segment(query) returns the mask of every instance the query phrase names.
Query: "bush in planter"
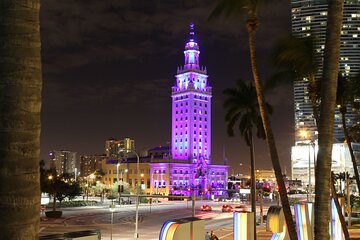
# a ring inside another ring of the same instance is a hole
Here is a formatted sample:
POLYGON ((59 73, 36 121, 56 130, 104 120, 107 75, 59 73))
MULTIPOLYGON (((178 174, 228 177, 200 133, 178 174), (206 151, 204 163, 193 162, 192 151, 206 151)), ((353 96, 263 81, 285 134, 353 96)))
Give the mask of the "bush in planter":
POLYGON ((51 218, 60 218, 62 215, 62 211, 48 211, 46 212, 45 213, 46 217, 51 218))

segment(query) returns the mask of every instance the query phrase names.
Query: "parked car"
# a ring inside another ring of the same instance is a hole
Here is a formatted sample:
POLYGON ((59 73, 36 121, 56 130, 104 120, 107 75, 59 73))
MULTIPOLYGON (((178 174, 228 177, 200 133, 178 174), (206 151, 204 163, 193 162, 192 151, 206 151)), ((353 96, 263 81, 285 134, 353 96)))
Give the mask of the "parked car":
POLYGON ((211 206, 207 205, 202 205, 200 209, 202 211, 212 211, 212 210, 211 206))
POLYGON ((229 205, 222 205, 222 209, 221 207, 222 212, 232 212, 233 211, 233 207, 229 205))

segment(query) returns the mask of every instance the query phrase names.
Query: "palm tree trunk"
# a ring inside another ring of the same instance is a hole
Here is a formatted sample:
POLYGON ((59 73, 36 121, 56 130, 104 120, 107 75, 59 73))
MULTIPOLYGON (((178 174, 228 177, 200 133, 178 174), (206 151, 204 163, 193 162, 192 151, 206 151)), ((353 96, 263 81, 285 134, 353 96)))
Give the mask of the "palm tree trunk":
POLYGON ((279 192, 285 217, 286 222, 288 229, 289 235, 291 240, 297 239, 297 234, 291 211, 286 189, 284 182, 280 164, 275 142, 267 109, 266 108, 265 99, 257 68, 256 60, 255 41, 255 34, 257 30, 258 26, 258 20, 256 16, 249 16, 247 23, 247 28, 249 36, 249 44, 250 56, 252 71, 256 89, 260 112, 266 134, 266 138, 269 149, 273 167, 279 188, 279 192))
POLYGON ((316 169, 315 180, 315 220, 314 224, 315 228, 315 239, 320 240, 329 240, 330 201, 331 177, 331 159, 333 139, 333 130, 335 109, 337 85, 340 42, 340 34, 342 23, 343 8, 344 0, 328 0, 328 13, 326 39, 325 46, 323 66, 323 74, 321 86, 321 94, 320 119, 318 128, 319 132, 319 148, 316 169))
POLYGON ((349 240, 349 234, 345 220, 344 215, 343 217, 342 211, 337 194, 335 188, 334 182, 335 180, 332 172, 332 180, 331 187, 331 191, 335 204, 337 211, 341 224, 343 232, 345 239, 345 240, 349 240))
POLYGON ((345 115, 346 109, 346 105, 345 107, 345 111, 341 109, 340 108, 340 112, 342 117, 342 122, 345 138, 346 142, 348 146, 352 162, 357 185, 358 189, 359 193, 360 191, 360 180, 358 171, 357 166, 356 160, 354 154, 351 143, 351 139, 350 139, 346 124, 345 115))
POLYGON ((40 27, 39 20, 40 0, 0 0, 0 164, 0 213, 0 227, 1 239, 37 239, 39 230, 40 190, 39 168, 40 150, 40 118, 42 81, 41 74, 40 45, 40 27))
POLYGON ((254 214, 254 240, 256 240, 256 202, 255 204, 256 198, 256 188, 255 169, 255 165, 254 148, 253 141, 252 128, 250 128, 249 131, 250 146, 249 147, 250 151, 251 169, 251 210, 254 214))

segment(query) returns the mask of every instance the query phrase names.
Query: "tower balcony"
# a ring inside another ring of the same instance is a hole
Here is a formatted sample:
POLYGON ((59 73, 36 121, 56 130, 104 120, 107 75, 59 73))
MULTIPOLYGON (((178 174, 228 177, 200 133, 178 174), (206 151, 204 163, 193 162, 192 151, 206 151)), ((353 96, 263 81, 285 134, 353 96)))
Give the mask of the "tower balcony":
POLYGON ((178 67, 177 72, 177 74, 180 74, 188 72, 196 72, 202 74, 207 75, 207 71, 206 67, 202 66, 200 68, 198 64, 186 64, 183 66, 178 67))
POLYGON ((177 93, 195 92, 211 95, 212 93, 212 87, 206 87, 202 89, 195 89, 195 88, 190 86, 186 89, 181 89, 178 87, 174 86, 173 88, 172 86, 172 94, 177 93))

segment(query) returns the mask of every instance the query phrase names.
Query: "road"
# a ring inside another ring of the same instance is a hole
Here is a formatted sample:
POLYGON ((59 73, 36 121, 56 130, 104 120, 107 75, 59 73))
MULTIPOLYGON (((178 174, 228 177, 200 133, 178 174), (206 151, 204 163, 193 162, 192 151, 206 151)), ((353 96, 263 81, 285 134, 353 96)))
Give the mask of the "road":
MULTIPOLYGON (((99 206, 95 207, 66 208, 62 209, 63 213, 63 218, 54 220, 50 219, 41 222, 40 231, 40 236, 52 234, 93 229, 100 229, 104 239, 110 239, 111 225, 111 215, 108 206, 99 206)), ((163 223, 167 220, 187 217, 191 217, 191 202, 187 203, 182 201, 166 202, 158 204, 152 204, 150 213, 150 204, 140 205, 139 210, 139 233, 140 239, 158 239, 160 230, 163 223)), ((222 213, 221 210, 222 203, 207 201, 196 201, 196 216, 205 220, 206 231, 214 230, 225 236, 232 232, 232 213, 222 213), (209 204, 214 209, 210 212, 201 212, 199 207, 203 204, 209 204)), ((114 215, 113 230, 113 239, 133 239, 135 227, 135 205, 129 205, 121 206, 117 205, 114 215)))

